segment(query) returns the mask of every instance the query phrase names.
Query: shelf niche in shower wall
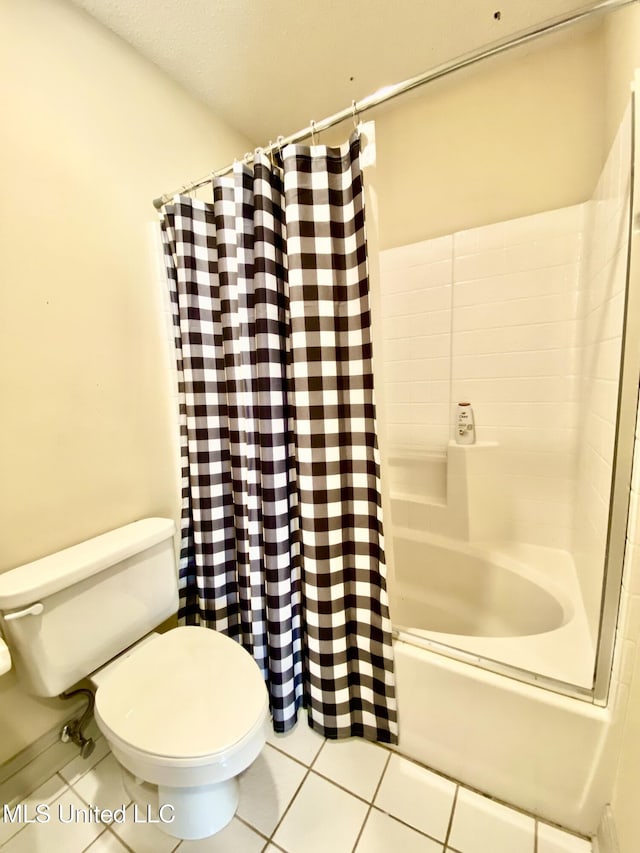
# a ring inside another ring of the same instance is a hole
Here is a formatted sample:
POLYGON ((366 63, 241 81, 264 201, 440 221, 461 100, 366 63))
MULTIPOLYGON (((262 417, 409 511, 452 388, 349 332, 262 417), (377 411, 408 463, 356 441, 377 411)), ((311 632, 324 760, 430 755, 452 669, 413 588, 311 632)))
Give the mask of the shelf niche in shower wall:
POLYGON ((398 452, 390 457, 392 522, 396 525, 464 541, 501 540, 509 538, 509 524, 501 450, 497 442, 478 442, 474 445, 462 446, 450 441, 443 454, 424 454, 422 458, 429 461, 428 465, 418 465, 415 456, 398 452), (434 499, 418 480, 420 474, 432 469, 437 465, 445 479, 444 499, 434 499), (411 487, 411 491, 395 489, 400 485, 411 487))

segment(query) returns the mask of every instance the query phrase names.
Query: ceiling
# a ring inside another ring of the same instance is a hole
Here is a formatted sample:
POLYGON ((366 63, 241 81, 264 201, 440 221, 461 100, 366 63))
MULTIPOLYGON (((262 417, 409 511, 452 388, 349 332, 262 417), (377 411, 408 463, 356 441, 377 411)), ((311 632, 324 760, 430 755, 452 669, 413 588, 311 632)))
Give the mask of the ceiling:
POLYGON ((264 144, 281 134, 286 136, 341 109, 384 86, 412 77, 451 59, 548 20, 598 4, 581 0, 420 0, 70 0, 122 38, 213 109, 228 124, 246 135, 255 144, 264 144))

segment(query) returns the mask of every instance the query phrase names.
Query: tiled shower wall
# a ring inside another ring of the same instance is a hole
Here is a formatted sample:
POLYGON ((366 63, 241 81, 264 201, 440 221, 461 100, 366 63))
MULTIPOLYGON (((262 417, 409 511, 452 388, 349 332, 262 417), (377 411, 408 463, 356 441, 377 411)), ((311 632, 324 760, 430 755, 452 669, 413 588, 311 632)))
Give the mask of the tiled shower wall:
POLYGON ((478 423, 478 438, 499 442, 510 512, 508 527, 512 539, 563 548, 570 543, 573 460, 576 443, 576 314, 583 217, 581 205, 454 235, 454 277, 452 335, 452 403, 465 398, 472 402, 478 423))
POLYGON ((445 449, 450 433, 450 407, 453 256, 453 235, 380 252, 380 257, 385 377, 386 418, 389 446, 395 450, 426 451, 445 449))
POLYGON ((390 455, 399 457, 445 449, 452 435, 453 410, 457 401, 466 400, 473 404, 478 441, 498 441, 510 497, 509 533, 517 540, 568 548, 571 536, 572 475, 576 441, 577 376, 576 309, 584 205, 573 207, 467 231, 381 253, 386 414, 390 455))
POLYGON ((442 470, 457 401, 467 400, 474 406, 478 441, 498 441, 509 508, 509 536, 519 541, 580 552, 578 570, 594 613, 599 592, 610 485, 627 248, 630 141, 630 114, 626 116, 592 199, 583 204, 471 230, 382 252, 380 261, 383 308, 383 349, 387 432, 393 479, 415 483, 423 469, 425 483, 411 489, 420 498, 444 501, 442 470), (414 473, 402 476, 399 468, 411 466, 414 473), (423 459, 433 460, 430 466, 419 467, 423 459))

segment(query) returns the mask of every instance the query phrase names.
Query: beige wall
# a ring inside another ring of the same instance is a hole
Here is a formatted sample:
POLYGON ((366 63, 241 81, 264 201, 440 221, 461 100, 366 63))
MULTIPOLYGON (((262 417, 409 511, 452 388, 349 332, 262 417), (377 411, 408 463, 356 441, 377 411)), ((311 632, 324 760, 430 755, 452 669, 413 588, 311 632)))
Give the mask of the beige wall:
MULTIPOLYGON (((227 162, 248 148, 248 141, 218 121, 205 107, 84 14, 60 0, 0 2, 0 100, 2 104, 0 220, 1 399, 0 440, 0 570, 5 570, 147 514, 176 516, 178 503, 171 432, 172 400, 168 394, 163 339, 148 227, 155 217, 152 198, 227 162)), ((0 680, 0 763, 57 721, 56 704, 24 698, 10 674, 0 680)))
MULTIPOLYGON (((6 1, 0 4, 0 87, 2 94, 0 249, 3 265, 0 292, 2 382, 0 529, 0 571, 149 513, 175 516, 178 504, 172 462, 170 407, 147 228, 154 216, 149 199, 250 149, 250 143, 217 121, 210 111, 81 13, 59 0, 6 1)), ((582 201, 590 195, 606 146, 622 114, 632 67, 640 63, 640 12, 636 8, 615 14, 603 30, 573 31, 458 74, 377 112, 380 237, 383 248, 582 201), (605 50, 613 69, 606 79, 601 65, 605 50), (602 133, 601 105, 606 102, 606 134, 602 133)), ((55 724, 61 717, 57 703, 27 699, 10 675, 0 679, 0 763, 55 724)), ((636 848, 630 839, 640 833, 634 796, 640 784, 639 762, 629 760, 640 748, 640 664, 636 666, 624 748, 613 804, 625 853, 636 848)))
POLYGON ((605 130, 607 143, 612 142, 629 101, 634 70, 640 66, 640 8, 636 5, 607 15, 604 28, 604 46, 606 62, 605 89, 605 130))
POLYGON ((380 211, 380 240, 382 249, 406 244, 465 229, 579 203, 590 197, 602 166, 604 151, 602 125, 604 86, 602 70, 603 28, 575 27, 560 35, 544 38, 433 83, 376 111, 378 156, 377 183, 380 211))

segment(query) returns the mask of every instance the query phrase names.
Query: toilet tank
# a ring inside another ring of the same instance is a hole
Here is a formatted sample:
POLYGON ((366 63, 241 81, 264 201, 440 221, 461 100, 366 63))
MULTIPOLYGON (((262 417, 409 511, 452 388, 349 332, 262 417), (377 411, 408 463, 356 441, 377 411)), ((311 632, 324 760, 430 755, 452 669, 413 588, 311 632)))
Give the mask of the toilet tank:
POLYGON ((175 527, 173 520, 147 517, 38 560, 0 574, 0 624, 14 660, 18 677, 23 687, 33 695, 47 697, 58 695, 135 642, 175 612, 178 606, 177 572, 173 538, 175 527))

